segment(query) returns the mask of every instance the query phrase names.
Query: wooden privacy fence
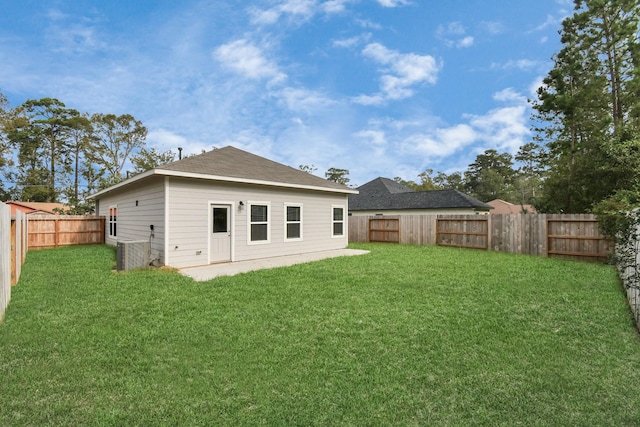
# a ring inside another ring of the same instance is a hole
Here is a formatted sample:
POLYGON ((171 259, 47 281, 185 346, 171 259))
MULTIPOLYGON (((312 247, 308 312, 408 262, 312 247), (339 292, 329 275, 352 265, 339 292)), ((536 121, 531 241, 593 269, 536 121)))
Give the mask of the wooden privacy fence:
POLYGON ((389 216, 349 216, 349 242, 371 242, 376 241, 426 245, 435 245, 474 248, 512 253, 559 257, 586 260, 606 260, 613 251, 613 243, 600 234, 596 217, 592 215, 528 214, 516 214, 512 215, 411 215, 389 216))
POLYGON ((88 244, 100 244, 104 243, 105 233, 105 217, 97 217, 66 215, 35 215, 31 214, 29 218, 28 243, 29 249, 38 249, 64 246, 88 244))
POLYGON ((27 233, 27 225, 26 214, 19 212, 12 217, 10 213, 10 207, 0 201, 0 323, 4 320, 5 311, 11 298, 11 286, 16 284, 19 279, 23 262, 26 255, 27 247, 26 235, 27 233))

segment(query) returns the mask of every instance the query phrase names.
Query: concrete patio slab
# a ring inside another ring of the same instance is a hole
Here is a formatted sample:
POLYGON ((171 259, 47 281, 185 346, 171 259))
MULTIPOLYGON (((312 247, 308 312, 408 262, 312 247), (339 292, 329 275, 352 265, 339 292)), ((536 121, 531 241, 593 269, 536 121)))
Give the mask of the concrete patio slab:
POLYGON ((354 256, 367 254, 370 251, 349 249, 333 250, 285 256, 254 260, 215 264, 203 266, 184 268, 179 270, 181 274, 192 278, 197 281, 206 281, 221 276, 232 276, 236 274, 257 270, 288 266, 331 258, 346 256, 354 256))

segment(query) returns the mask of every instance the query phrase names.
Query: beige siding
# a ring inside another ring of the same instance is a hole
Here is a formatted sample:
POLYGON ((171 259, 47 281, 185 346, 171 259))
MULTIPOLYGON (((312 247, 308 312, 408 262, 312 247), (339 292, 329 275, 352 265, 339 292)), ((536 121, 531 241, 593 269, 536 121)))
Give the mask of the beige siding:
POLYGON ((239 261, 302 253, 344 248, 348 243, 348 234, 346 216, 344 224, 345 230, 343 237, 335 238, 331 236, 332 205, 342 205, 347 210, 347 195, 243 184, 217 183, 177 178, 171 178, 169 182, 168 226, 169 230, 168 253, 168 264, 179 268, 207 264, 209 260, 210 204, 232 202, 232 214, 234 226, 232 232, 232 261, 239 261), (247 231, 249 206, 249 202, 267 202, 270 206, 269 214, 270 234, 270 243, 251 244, 248 240, 247 231), (302 241, 285 241, 285 204, 300 204, 302 208, 302 241), (239 206, 240 201, 244 201, 244 207, 239 206))
POLYGON ((132 185, 114 195, 107 195, 99 200, 99 210, 98 215, 107 217, 106 232, 106 244, 115 245, 118 241, 151 240, 152 251, 160 254, 160 262, 164 263, 164 181, 161 177, 132 185), (109 210, 110 206, 117 206, 118 211, 117 220, 117 240, 109 237, 109 226, 108 222, 109 210), (153 239, 151 235, 150 225, 154 225, 153 239))

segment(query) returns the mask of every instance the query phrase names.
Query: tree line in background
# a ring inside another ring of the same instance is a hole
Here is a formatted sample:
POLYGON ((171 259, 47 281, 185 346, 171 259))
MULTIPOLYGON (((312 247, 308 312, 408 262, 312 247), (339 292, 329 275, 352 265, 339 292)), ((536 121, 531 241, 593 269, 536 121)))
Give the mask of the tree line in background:
MULTIPOLYGON (((532 103, 533 140, 521 147, 515 156, 492 149, 484 151, 464 172, 443 173, 427 169, 415 181, 395 180, 415 190, 457 189, 483 201, 499 198, 518 204, 533 204, 539 211, 572 213, 593 212, 603 215, 640 206, 640 6, 637 0, 574 0, 574 14, 564 20, 560 32, 562 48, 553 58, 554 63, 532 103)), ((67 108, 60 100, 48 98, 27 101, 19 107, 10 108, 5 97, 0 92, 0 167, 5 172, 0 187, 0 197, 28 201, 65 201, 78 213, 91 209, 85 196, 127 178, 124 167, 130 163, 136 173, 175 160, 173 151, 160 152, 146 146, 146 127, 131 115, 97 114, 91 115, 67 108)), ((348 170, 332 167, 325 174, 326 179, 349 185, 348 170)), ((315 166, 301 165, 300 169, 313 174, 316 170, 315 166)), ((612 223, 625 222, 619 218, 612 223)))
POLYGON ((28 100, 18 107, 10 109, 6 98, 0 92, 0 166, 3 170, 3 179, 0 183, 0 198, 26 201, 49 202, 64 201, 72 208, 70 212, 79 214, 91 211, 91 203, 86 200, 88 195, 126 178, 125 166, 130 162, 136 173, 173 160, 176 156, 171 152, 160 152, 145 145, 147 130, 140 121, 128 114, 119 115, 98 113, 91 115, 66 107, 64 103, 56 99, 44 98, 37 100, 28 100))

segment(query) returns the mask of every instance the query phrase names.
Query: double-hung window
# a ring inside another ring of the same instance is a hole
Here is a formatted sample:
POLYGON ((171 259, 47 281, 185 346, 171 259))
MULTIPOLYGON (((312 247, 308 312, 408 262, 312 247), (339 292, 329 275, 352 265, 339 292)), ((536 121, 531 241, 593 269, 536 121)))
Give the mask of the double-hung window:
POLYGON ((249 207, 248 211, 250 228, 249 233, 249 243, 268 243, 270 240, 270 224, 269 220, 270 216, 269 207, 270 209, 269 203, 261 202, 249 202, 249 207))
POLYGON ((344 213, 344 206, 332 206, 332 237, 340 237, 344 235, 345 226, 344 221, 345 216, 344 213))
POLYGON ((108 227, 109 233, 109 237, 114 238, 118 237, 117 236, 117 206, 112 206, 110 207, 109 208, 108 227))
POLYGON ((285 204, 285 241, 289 241, 302 240, 302 206, 298 204, 285 204))

